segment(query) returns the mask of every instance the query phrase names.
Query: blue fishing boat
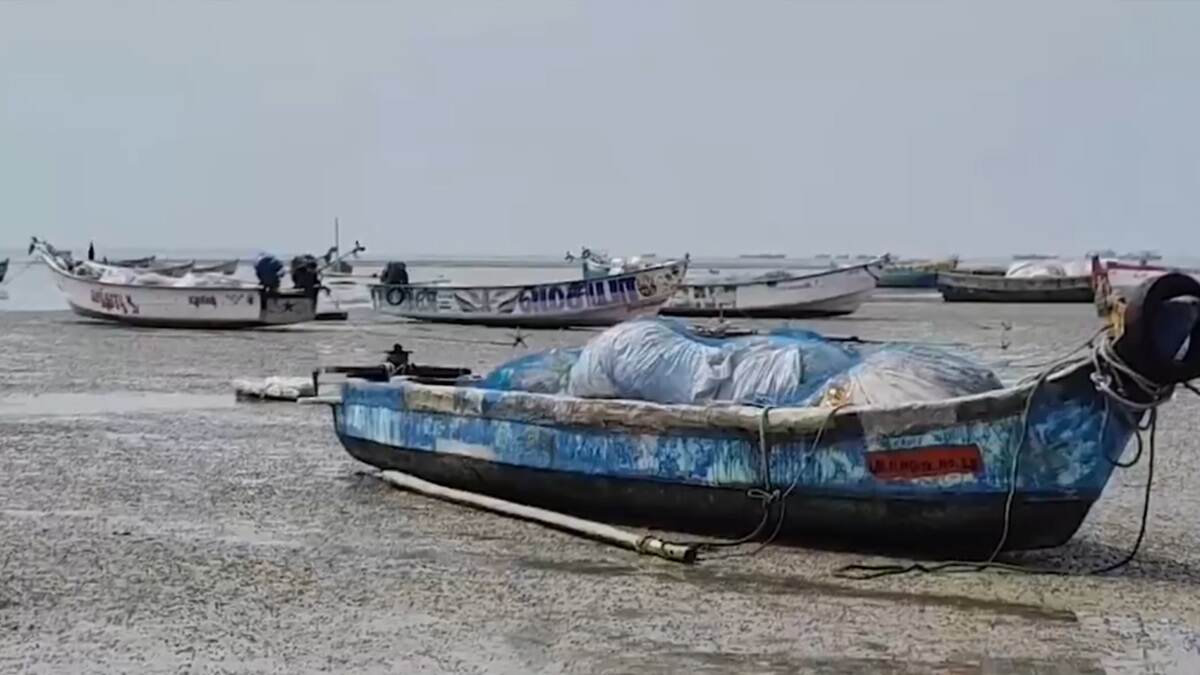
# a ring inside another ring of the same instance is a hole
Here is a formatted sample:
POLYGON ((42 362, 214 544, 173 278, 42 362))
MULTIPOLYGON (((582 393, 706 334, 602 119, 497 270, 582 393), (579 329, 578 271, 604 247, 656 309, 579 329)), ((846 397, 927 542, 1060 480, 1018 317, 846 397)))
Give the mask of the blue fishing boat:
POLYGON ((890 405, 844 405, 835 386, 827 389, 818 405, 766 407, 732 403, 697 405, 493 389, 436 378, 349 379, 332 405, 336 435, 352 457, 376 467, 401 471, 445 486, 608 521, 722 536, 777 533, 782 537, 851 548, 953 551, 981 555, 996 546, 1009 550, 1059 546, 1071 538, 1103 490, 1137 426, 1177 384, 1200 375, 1199 283, 1182 275, 1168 275, 1153 282, 1117 310, 1109 332, 1096 343, 1094 355, 1059 364, 1033 381, 955 398, 890 405))

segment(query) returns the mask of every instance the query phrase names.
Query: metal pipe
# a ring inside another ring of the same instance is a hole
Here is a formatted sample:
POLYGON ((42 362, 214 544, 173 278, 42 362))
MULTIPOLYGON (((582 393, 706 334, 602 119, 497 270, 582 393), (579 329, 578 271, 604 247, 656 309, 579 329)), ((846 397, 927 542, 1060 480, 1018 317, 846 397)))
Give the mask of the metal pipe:
POLYGON ((692 544, 681 544, 669 542, 650 535, 639 534, 608 525, 552 511, 438 485, 399 471, 385 470, 379 474, 381 479, 399 488, 456 503, 531 521, 638 552, 645 555, 653 555, 667 560, 689 564, 696 562, 698 546, 692 544))

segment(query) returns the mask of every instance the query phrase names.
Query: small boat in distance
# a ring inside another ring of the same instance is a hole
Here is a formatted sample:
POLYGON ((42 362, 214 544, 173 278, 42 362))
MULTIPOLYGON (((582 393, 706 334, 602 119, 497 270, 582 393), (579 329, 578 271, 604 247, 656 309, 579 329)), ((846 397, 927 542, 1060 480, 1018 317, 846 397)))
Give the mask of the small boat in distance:
POLYGON ((755 259, 778 260, 786 259, 786 254, 772 253, 761 253, 759 254, 742 254, 737 257, 744 259, 755 259))
POLYGON ((972 271, 956 271, 952 272, 940 272, 937 277, 937 287, 946 302, 1046 303, 1091 303, 1094 299, 1091 275, 1076 276, 1012 277, 997 273, 972 271))
POLYGON ((216 274, 231 275, 235 274, 239 263, 239 259, 231 259, 231 260, 209 265, 195 265, 192 270, 193 273, 200 274, 216 274))
POLYGON ((938 261, 899 261, 885 265, 880 274, 877 287, 884 288, 936 288, 939 273, 952 271, 957 268, 958 260, 955 256, 949 259, 938 261))
POLYGON ((716 316, 771 318, 801 318, 845 315, 855 312, 875 289, 878 276, 883 266, 883 258, 868 263, 805 273, 778 271, 747 280, 710 281, 683 284, 662 309, 664 315, 705 317, 716 316))
POLYGON ((49 267, 58 289, 63 293, 71 310, 80 316, 136 326, 174 328, 226 329, 284 325, 312 320, 315 315, 319 279, 313 278, 310 286, 288 290, 278 290, 278 279, 269 287, 246 281, 222 279, 220 284, 185 285, 188 279, 177 279, 155 274, 150 270, 133 270, 85 261, 75 261, 43 240, 33 238, 29 248, 30 255, 36 253, 49 267))

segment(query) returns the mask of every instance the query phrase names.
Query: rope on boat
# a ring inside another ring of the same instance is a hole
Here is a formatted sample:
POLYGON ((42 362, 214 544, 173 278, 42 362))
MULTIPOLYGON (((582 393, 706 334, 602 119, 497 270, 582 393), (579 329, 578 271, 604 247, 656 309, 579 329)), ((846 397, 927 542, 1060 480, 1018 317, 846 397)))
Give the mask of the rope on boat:
MULTIPOLYGON (((1153 479, 1158 417, 1157 407, 1172 397, 1175 386, 1155 383, 1131 369, 1115 351, 1111 332, 1101 331, 1089 342, 1093 352, 1089 357, 1095 368, 1092 378, 1096 387, 1105 397, 1106 412, 1098 440, 1102 445, 1110 412, 1109 400, 1116 402, 1121 413, 1128 416, 1138 444, 1137 452, 1131 462, 1123 463, 1105 454, 1105 459, 1117 467, 1129 468, 1139 463, 1144 447, 1148 447, 1148 473, 1138 534, 1129 552, 1116 563, 1081 572, 1086 575, 1100 575, 1122 568, 1135 558, 1144 540, 1147 529, 1153 479), (1117 391, 1113 385, 1112 370, 1125 375, 1151 399, 1148 403, 1140 403, 1117 391), (1149 419, 1144 425, 1134 415, 1149 419), (1143 441, 1142 432, 1148 432, 1148 442, 1143 441)), ((932 574, 947 573, 972 573, 993 570, 1036 575, 1072 576, 1080 572, 1072 570, 1001 562, 996 561, 1006 544, 1011 525, 1011 508, 1015 495, 1020 456, 1027 438, 1033 400, 1046 381, 1063 366, 1081 361, 1069 355, 1038 375, 1032 387, 1021 417, 1021 428, 1013 455, 1003 517, 1003 527, 995 548, 983 562, 951 561, 929 564, 849 564, 835 571, 834 577, 852 580, 867 580, 916 572, 932 574)), ((1182 385, 1199 396, 1200 390, 1189 381, 1182 385)))
MULTIPOLYGON (((747 496, 762 502, 762 517, 758 525, 749 534, 732 540, 695 543, 698 552, 735 547, 755 542, 764 531, 771 517, 771 505, 775 502, 779 502, 779 510, 774 528, 771 534, 750 551, 729 553, 709 558, 729 558, 755 555, 771 545, 779 535, 785 522, 787 500, 798 485, 800 472, 794 472, 793 480, 785 490, 772 489, 769 468, 769 455, 770 447, 767 434, 768 418, 772 406, 764 406, 760 415, 758 440, 762 481, 762 487, 748 489, 747 496)), ((811 451, 815 452, 827 427, 837 411, 847 404, 832 407, 820 426, 811 446, 811 451)))

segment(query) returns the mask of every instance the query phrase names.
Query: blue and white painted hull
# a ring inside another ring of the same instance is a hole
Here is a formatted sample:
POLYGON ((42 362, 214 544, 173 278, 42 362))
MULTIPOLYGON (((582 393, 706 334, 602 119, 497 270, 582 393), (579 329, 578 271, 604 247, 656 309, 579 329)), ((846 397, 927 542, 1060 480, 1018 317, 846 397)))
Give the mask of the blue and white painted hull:
MULTIPOLYGON (((762 520, 762 504, 746 493, 766 486, 788 496, 773 507, 782 520, 782 536, 858 548, 894 548, 987 553, 1000 537, 1016 447, 1022 435, 1024 409, 1032 388, 1020 387, 964 398, 892 408, 781 408, 770 410, 766 421, 767 475, 762 470, 760 443, 761 410, 753 407, 667 405, 625 400, 595 400, 465 387, 429 386, 395 378, 390 384, 350 380, 333 410, 337 435, 352 456, 376 467, 400 470, 444 485, 605 520, 716 535, 745 535, 762 520)), ((1124 416, 1112 414, 1089 380, 1090 368, 1083 364, 1042 383, 1031 406, 1019 462, 1006 549, 1053 547, 1070 539, 1102 491, 1132 431, 1124 416)))

